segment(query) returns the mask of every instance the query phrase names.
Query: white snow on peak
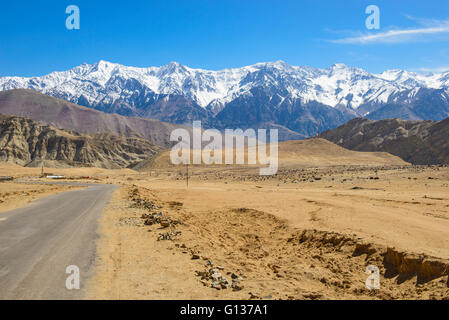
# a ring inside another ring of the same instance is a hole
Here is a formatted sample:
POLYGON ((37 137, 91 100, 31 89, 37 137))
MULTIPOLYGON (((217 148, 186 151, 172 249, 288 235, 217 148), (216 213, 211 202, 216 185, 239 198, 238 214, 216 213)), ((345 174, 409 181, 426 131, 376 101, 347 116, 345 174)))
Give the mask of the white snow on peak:
POLYGON ((94 64, 82 64, 67 71, 53 72, 45 76, 28 78, 16 77, 0 77, 0 90, 8 90, 18 88, 28 88, 72 101, 78 101, 81 97, 91 104, 102 103, 111 103, 118 99, 125 99, 145 90, 157 94, 183 95, 203 107, 220 108, 220 106, 242 95, 250 95, 253 88, 260 87, 268 87, 277 93, 282 101, 287 98, 300 99, 304 102, 316 101, 332 107, 345 106, 356 108, 366 103, 386 103, 393 93, 424 87, 437 89, 449 87, 449 73, 423 75, 403 70, 388 70, 380 74, 372 74, 362 69, 350 67, 340 62, 324 69, 302 66, 292 66, 283 61, 265 62, 239 68, 224 69, 216 71, 190 68, 175 61, 160 67, 137 68, 101 60, 94 64))

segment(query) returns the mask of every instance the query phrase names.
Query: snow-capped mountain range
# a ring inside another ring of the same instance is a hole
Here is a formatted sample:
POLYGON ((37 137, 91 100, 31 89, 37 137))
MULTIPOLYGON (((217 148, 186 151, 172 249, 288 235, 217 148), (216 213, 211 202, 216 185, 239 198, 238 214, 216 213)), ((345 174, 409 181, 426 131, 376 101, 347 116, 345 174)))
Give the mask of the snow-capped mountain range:
POLYGON ((199 118, 209 126, 224 127, 236 126, 251 127, 264 125, 283 129, 287 137, 298 135, 309 136, 321 131, 335 127, 356 116, 363 116, 371 118, 398 117, 409 119, 425 119, 438 120, 449 116, 449 72, 425 75, 401 70, 389 70, 379 74, 372 74, 362 69, 337 64, 325 69, 289 65, 282 61, 260 63, 246 67, 213 71, 190 68, 174 62, 161 67, 137 68, 103 61, 93 64, 83 64, 67 71, 51 73, 41 77, 24 78, 20 77, 0 77, 0 91, 22 88, 34 90, 78 104, 106 112, 132 116, 148 117, 176 123, 187 123, 199 118))

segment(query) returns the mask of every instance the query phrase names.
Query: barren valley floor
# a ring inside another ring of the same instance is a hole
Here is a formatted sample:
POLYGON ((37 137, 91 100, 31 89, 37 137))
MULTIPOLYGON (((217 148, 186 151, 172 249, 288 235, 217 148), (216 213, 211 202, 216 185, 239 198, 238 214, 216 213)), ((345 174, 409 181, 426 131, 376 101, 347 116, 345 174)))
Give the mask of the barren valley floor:
POLYGON ((192 168, 189 186, 187 189, 183 168, 157 172, 109 177, 108 181, 122 186, 114 195, 101 220, 99 255, 97 274, 91 281, 87 298, 104 299, 308 299, 444 299, 449 297, 448 268, 449 262, 449 167, 380 167, 376 168, 347 166, 337 167, 282 170, 275 178, 263 178, 239 171, 234 172, 217 169, 192 168), (365 282, 368 276, 365 272, 368 265, 378 266, 381 274, 381 289, 370 291, 366 289, 365 282))
MULTIPOLYGON (((88 282, 85 298, 104 299, 447 299, 449 295, 449 167, 439 166, 429 167, 401 165, 356 166, 348 164, 333 166, 319 167, 282 167, 275 177, 262 177, 252 168, 190 167, 190 186, 186 186, 185 167, 160 168, 139 173, 128 169, 110 170, 89 168, 67 169, 53 169, 58 174, 73 175, 71 181, 77 181, 81 174, 84 182, 120 185, 114 193, 99 222, 97 256, 94 275, 88 282), (377 266, 380 271, 380 289, 370 291, 365 286, 367 265, 377 266)), ((0 185, 2 192, 1 210, 5 211, 20 198, 23 204, 35 198, 65 190, 62 186, 38 186, 5 182, 0 185)), ((19 172, 18 177, 37 176, 40 169, 8 166, 1 170, 19 172)))

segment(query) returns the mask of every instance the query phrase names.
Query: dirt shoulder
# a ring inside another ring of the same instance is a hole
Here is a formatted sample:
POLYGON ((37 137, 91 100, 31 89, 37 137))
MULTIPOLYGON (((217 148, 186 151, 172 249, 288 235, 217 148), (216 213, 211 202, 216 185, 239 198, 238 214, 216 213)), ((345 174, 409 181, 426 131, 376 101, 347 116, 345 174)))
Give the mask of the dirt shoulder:
POLYGON ((43 185, 8 182, 0 182, 0 218, 2 212, 13 210, 24 206, 37 199, 50 195, 68 191, 77 189, 80 187, 57 185, 49 185, 41 184, 43 185))

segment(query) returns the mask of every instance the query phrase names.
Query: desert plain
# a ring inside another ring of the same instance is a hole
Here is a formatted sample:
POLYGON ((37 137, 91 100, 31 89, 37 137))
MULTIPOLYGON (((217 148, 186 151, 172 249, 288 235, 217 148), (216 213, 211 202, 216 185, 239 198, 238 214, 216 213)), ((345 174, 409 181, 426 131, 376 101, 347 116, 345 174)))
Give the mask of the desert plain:
MULTIPOLYGON (((172 166, 164 152, 138 171, 128 169, 112 170, 93 168, 46 169, 74 181, 119 185, 100 219, 94 275, 87 284, 86 298, 93 299, 438 299, 449 299, 449 166, 413 166, 388 153, 366 153, 347 150, 321 139, 280 143, 279 149, 279 170, 275 176, 259 176, 257 167, 220 165, 172 166), (379 289, 367 289, 367 266, 376 266, 380 274, 379 289)), ((48 184, 17 183, 17 179, 50 182, 45 178, 39 178, 41 168, 25 168, 10 164, 0 164, 0 175, 12 175, 16 180, 0 183, 0 223, 1 213, 50 194, 66 191, 73 187, 48 184)))

